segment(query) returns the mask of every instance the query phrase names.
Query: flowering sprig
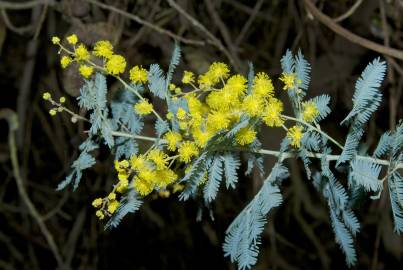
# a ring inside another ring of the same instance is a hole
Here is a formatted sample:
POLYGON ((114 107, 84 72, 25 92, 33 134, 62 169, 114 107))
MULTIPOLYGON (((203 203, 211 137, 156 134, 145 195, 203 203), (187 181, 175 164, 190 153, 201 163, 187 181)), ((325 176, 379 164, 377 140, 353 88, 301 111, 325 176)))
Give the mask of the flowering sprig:
MULTIPOLYGON (((65 38, 69 48, 63 45, 59 37, 52 38, 52 42, 60 47, 62 69, 77 63, 78 71, 86 81, 85 87, 95 87, 91 82, 96 81, 101 85, 102 107, 98 120, 78 115, 63 106, 64 98, 56 103, 47 92, 42 96, 49 101, 55 107, 49 111, 53 115, 64 110, 77 120, 85 120, 98 127, 101 136, 112 149, 115 140, 127 148, 123 160, 119 154, 114 166, 117 173, 117 181, 108 195, 93 201, 98 219, 110 218, 107 224, 117 224, 124 215, 139 208, 139 198, 159 196, 163 198, 180 191, 180 198, 185 200, 202 190, 207 205, 216 197, 223 173, 227 180, 227 188, 235 187, 240 163, 238 155, 242 152, 248 155, 248 172, 255 163, 262 163, 261 154, 278 156, 278 162, 266 180, 261 190, 230 227, 224 247, 225 252, 243 268, 251 267, 256 260, 256 248, 260 235, 254 236, 242 245, 232 235, 240 232, 243 218, 258 221, 273 207, 281 203, 278 185, 288 172, 281 163, 284 159, 297 156, 303 160, 307 175, 311 178, 310 158, 319 158, 321 162, 322 176, 327 182, 323 184, 321 178, 316 178, 316 187, 329 201, 336 235, 341 243, 349 264, 354 262, 355 252, 350 250, 353 232, 339 226, 356 227, 354 213, 340 202, 340 197, 347 197, 329 168, 329 161, 337 160, 337 164, 348 160, 352 177, 357 182, 348 186, 361 185, 370 190, 381 193, 384 180, 397 176, 397 170, 402 167, 398 147, 392 146, 392 136, 387 134, 388 139, 372 157, 357 155, 356 150, 361 134, 362 125, 377 107, 358 104, 347 119, 362 113, 348 137, 344 146, 322 130, 320 123, 330 112, 328 105, 331 98, 325 95, 309 99, 305 98, 309 82, 310 67, 300 52, 295 60, 289 51, 282 59, 283 72, 279 78, 283 83, 283 89, 276 90, 269 75, 263 72, 254 73, 252 67, 247 78, 241 74, 231 74, 231 70, 225 63, 213 62, 205 73, 199 74, 185 70, 178 86, 171 82, 172 72, 179 62, 180 51, 176 47, 166 78, 158 65, 151 65, 148 70, 139 65, 132 67, 126 75, 127 60, 114 52, 113 44, 105 40, 96 42, 92 49, 81 43, 74 34, 65 38), (113 119, 108 119, 106 92, 106 82, 101 83, 104 75, 115 77, 135 98, 128 98, 121 104, 130 105, 130 111, 123 107, 114 112, 117 104, 111 104, 113 119), (263 149, 258 137, 262 126, 284 129, 285 135, 279 151, 263 149), (142 118, 151 115, 155 115, 155 137, 141 135, 142 118), (155 110, 151 99, 144 98, 145 93, 159 97, 166 102, 167 113, 163 117, 155 110), (294 116, 285 115, 283 102, 277 98, 277 91, 286 91, 291 101, 294 116), (138 139, 153 143, 145 152, 139 153, 134 144, 138 139), (379 159, 387 150, 393 148, 392 155, 398 162, 379 159), (389 167, 388 171, 383 180, 378 180, 381 164, 389 167), (368 170, 372 180, 369 184, 361 177, 360 170, 368 170), (342 151, 340 155, 332 155, 328 143, 334 144, 342 151), (249 259, 238 252, 240 248, 254 251, 249 259), (123 111, 130 120, 122 121, 118 115, 123 111), (345 217, 344 210, 352 220, 337 220, 345 217), (268 194, 275 197, 275 201, 261 202, 271 198, 268 194), (257 216, 251 218, 246 216, 252 213, 257 216), (255 206, 265 205, 264 209, 255 206), (368 108, 373 111, 363 112, 368 108), (331 196, 338 196, 337 201, 331 196)), ((375 62, 378 79, 367 78, 364 71, 362 80, 369 80, 366 84, 373 88, 379 87, 378 82, 382 76, 383 65, 375 62)), ((80 163, 73 165, 76 171, 94 162, 87 154, 93 147, 83 146, 85 164, 80 167, 80 163)), ((91 103, 88 109, 97 110, 91 103)), ((394 138, 400 138, 398 130, 394 138)), ((86 95, 84 89, 81 94, 86 95)))

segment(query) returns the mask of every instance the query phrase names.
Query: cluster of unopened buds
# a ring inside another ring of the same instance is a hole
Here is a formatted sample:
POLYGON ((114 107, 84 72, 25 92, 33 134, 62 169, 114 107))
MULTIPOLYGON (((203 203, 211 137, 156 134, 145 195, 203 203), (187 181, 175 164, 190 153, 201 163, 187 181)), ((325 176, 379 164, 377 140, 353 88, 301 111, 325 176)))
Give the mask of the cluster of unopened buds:
MULTIPOLYGON (((291 145, 296 148, 300 147, 302 138, 307 125, 316 123, 316 119, 319 114, 317 106, 313 101, 302 101, 303 97, 298 98, 298 115, 294 118, 283 114, 284 107, 282 102, 274 96, 275 90, 271 79, 265 72, 258 72, 250 83, 242 74, 231 75, 229 67, 225 63, 217 62, 213 63, 205 73, 198 76, 190 71, 184 71, 181 82, 184 88, 171 83, 168 87, 169 99, 173 102, 185 99, 187 107, 180 107, 175 111, 168 111, 164 118, 154 109, 153 104, 135 89, 131 88, 130 84, 139 84, 147 87, 148 81, 148 70, 140 66, 134 66, 128 72, 130 83, 125 82, 122 78, 126 70, 127 63, 124 57, 114 52, 113 46, 109 41, 103 40, 96 42, 91 50, 79 42, 77 36, 73 34, 66 38, 66 42, 62 42, 58 37, 53 37, 52 42, 60 47, 61 58, 60 62, 63 69, 76 63, 80 74, 86 79, 91 78, 96 71, 113 76, 138 97, 138 102, 133 105, 133 112, 142 117, 153 113, 160 120, 164 119, 177 123, 177 128, 168 130, 162 137, 164 142, 163 147, 154 144, 144 154, 134 155, 128 160, 116 161, 115 166, 119 180, 109 195, 104 198, 98 198, 93 201, 93 206, 98 209, 96 215, 101 219, 114 213, 119 205, 119 198, 127 189, 131 183, 137 193, 143 196, 147 196, 154 191, 161 196, 165 197, 172 193, 178 192, 184 187, 177 183, 179 176, 184 170, 185 165, 190 164, 201 154, 211 138, 216 135, 229 130, 244 117, 256 120, 237 131, 234 144, 238 148, 246 148, 254 143, 261 125, 256 123, 263 123, 269 127, 279 127, 284 129, 291 145), (297 123, 288 127, 284 124, 287 120, 297 123)), ((302 83, 297 80, 295 74, 283 74, 279 78, 284 84, 283 90, 295 89, 295 95, 301 95, 298 86, 302 83)), ((65 99, 57 103, 52 100, 49 93, 45 93, 44 98, 51 101, 57 108, 50 111, 51 115, 56 114, 65 99)))

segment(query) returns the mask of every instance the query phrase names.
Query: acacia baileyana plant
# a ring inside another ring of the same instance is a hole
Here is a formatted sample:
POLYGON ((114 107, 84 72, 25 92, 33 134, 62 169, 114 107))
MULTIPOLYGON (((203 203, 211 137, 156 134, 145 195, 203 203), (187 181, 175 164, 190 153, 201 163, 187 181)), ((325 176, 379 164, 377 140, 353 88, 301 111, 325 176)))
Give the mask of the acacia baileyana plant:
POLYGON ((91 152, 105 143, 115 157, 116 182, 108 195, 93 201, 97 217, 102 220, 107 219, 106 228, 116 227, 126 214, 136 212, 146 198, 154 196, 169 196, 176 193, 182 201, 203 197, 206 207, 216 198, 222 181, 226 189, 236 188, 241 160, 247 161, 247 176, 256 167, 265 180, 255 196, 228 228, 223 248, 225 255, 238 264, 238 269, 249 269, 256 263, 262 234, 268 213, 283 202, 280 186, 289 174, 282 161, 288 158, 300 158, 303 162, 307 177, 318 191, 327 200, 330 218, 337 242, 344 253, 348 265, 354 265, 357 259, 354 243, 355 234, 360 231, 360 224, 353 211, 359 198, 366 194, 372 199, 378 199, 384 188, 388 188, 396 232, 403 233, 403 181, 399 171, 403 168, 402 160, 403 126, 401 120, 395 131, 384 132, 372 154, 358 151, 366 123, 381 103, 382 95, 379 89, 385 74, 386 65, 378 57, 367 66, 357 81, 353 98, 353 108, 340 124, 350 126, 344 144, 337 141, 321 129, 320 122, 331 113, 329 95, 322 95, 309 99, 305 98, 309 85, 311 67, 299 51, 295 56, 288 50, 281 60, 283 72, 279 79, 283 82, 283 88, 276 91, 268 74, 261 72, 255 73, 251 63, 247 77, 240 74, 232 74, 226 64, 217 62, 212 64, 204 74, 196 75, 190 71, 184 71, 180 86, 172 83, 173 73, 180 60, 180 49, 176 44, 167 74, 156 63, 146 69, 140 66, 132 67, 129 71, 130 81, 125 81, 122 76, 126 70, 126 61, 124 57, 115 53, 110 41, 98 41, 91 50, 79 43, 76 35, 70 35, 64 43, 56 36, 52 40, 59 48, 62 68, 68 68, 74 62, 85 81, 77 99, 79 107, 87 112, 88 117, 77 114, 64 106, 65 97, 57 101, 47 92, 42 96, 55 107, 49 111, 52 116, 60 112, 66 112, 72 115, 72 121, 85 121, 89 123, 88 137, 79 147, 81 152, 71 168, 71 174, 56 188, 60 190, 71 184, 77 189, 84 169, 92 167, 96 162, 91 152), (285 135, 278 150, 264 150, 258 135, 263 126, 283 129, 285 135), (115 77, 123 86, 111 99, 107 98, 107 76, 115 77), (155 118, 155 137, 149 137, 141 134, 145 117, 155 118), (293 115, 284 114, 282 101, 275 97, 282 91, 287 93, 293 108, 293 115), (165 102, 167 114, 156 112, 151 101, 144 96, 154 96, 165 102), (263 165, 265 154, 278 157, 277 163, 267 173, 263 165), (346 187, 335 178, 331 164, 347 175, 346 187), (151 147, 143 153, 139 153, 138 141, 148 141, 152 143, 151 147), (312 159, 320 159, 320 169, 314 172, 310 165, 312 159))

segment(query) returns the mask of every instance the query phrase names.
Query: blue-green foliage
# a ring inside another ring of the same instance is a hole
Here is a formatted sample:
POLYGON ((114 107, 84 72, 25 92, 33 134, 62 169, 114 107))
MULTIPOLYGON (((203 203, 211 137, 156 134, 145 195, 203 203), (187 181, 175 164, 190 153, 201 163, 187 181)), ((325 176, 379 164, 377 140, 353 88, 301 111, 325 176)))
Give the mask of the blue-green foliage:
MULTIPOLYGON (((131 92, 122 89, 116 92, 111 102, 112 117, 112 123, 115 130, 128 131, 132 134, 135 135, 140 133, 144 125, 142 120, 139 116, 134 113, 133 106, 137 101, 136 96, 131 92)), ((115 155, 115 159, 118 160, 122 158, 129 158, 138 152, 138 144, 133 138, 117 137, 115 141, 116 150, 115 155)), ((133 84, 132 86, 136 91, 141 92, 142 90, 142 86, 133 84)))
POLYGON ((276 181, 288 177, 288 172, 286 168, 280 164, 277 164, 273 169, 269 176, 264 182, 260 190, 253 199, 230 225, 226 232, 225 242, 223 246, 225 256, 229 256, 232 262, 238 263, 238 269, 249 269, 256 263, 259 250, 259 246, 261 242, 261 235, 267 222, 266 217, 270 210, 280 205, 283 201, 281 193, 276 181))
POLYGON ((298 50, 297 56, 295 58, 295 71, 297 78, 300 82, 299 87, 303 90, 307 91, 309 86, 310 80, 310 75, 311 67, 307 60, 304 57, 301 52, 301 50, 298 50))
POLYGON ((211 202, 216 198, 220 184, 221 184, 223 173, 223 162, 221 157, 218 153, 212 157, 212 161, 210 166, 208 169, 208 179, 205 185, 204 190, 204 198, 206 203, 210 203, 211 202))
POLYGON ((238 175, 237 171, 241 165, 239 155, 236 154, 238 153, 225 152, 222 157, 224 162, 224 169, 226 180, 226 185, 227 189, 231 187, 231 188, 235 188, 235 186, 238 181, 238 175))
POLYGON ((323 95, 317 96, 309 100, 312 101, 316 104, 316 105, 319 112, 319 115, 315 117, 315 121, 318 122, 322 120, 328 116, 330 114, 331 110, 329 106, 330 100, 330 96, 325 94, 323 95))
POLYGON ((366 191, 381 191, 383 182, 378 179, 382 167, 378 164, 373 163, 367 160, 360 160, 356 159, 351 162, 352 173, 351 171, 352 177, 356 184, 363 186, 366 191))
POLYGON ((295 61, 291 51, 289 50, 287 50, 285 55, 281 58, 281 65, 283 72, 289 74, 294 73, 295 63, 295 61))
POLYGON ((168 88, 170 83, 171 83, 174 72, 177 66, 179 65, 181 56, 181 50, 179 45, 176 41, 175 44, 169 67, 167 75, 166 84, 166 90, 168 93, 168 88))
POLYGON ((169 130, 169 123, 167 121, 159 119, 157 119, 155 125, 156 135, 157 133, 158 138, 159 138, 169 130))
POLYGON ((364 69, 355 86, 355 91, 353 97, 353 107, 351 111, 341 123, 342 124, 350 123, 350 127, 344 148, 337 162, 336 167, 347 161, 351 161, 357 153, 357 148, 363 134, 363 126, 369 119, 379 106, 383 96, 379 90, 386 71, 386 63, 377 58, 364 69))
POLYGON ((139 209, 142 204, 142 201, 134 190, 135 189, 131 188, 125 194, 120 201, 120 204, 116 211, 111 217, 105 226, 105 229, 111 229, 117 227, 125 216, 130 213, 134 213, 139 209))
POLYGON ((211 157, 207 157, 207 153, 203 153, 195 162, 193 162, 192 166, 188 173, 179 181, 182 183, 186 183, 186 187, 185 188, 179 196, 180 200, 188 200, 190 196, 194 195, 197 191, 197 187, 200 183, 205 175, 206 168, 208 168, 210 163, 211 163, 211 157))
POLYGON ((153 94, 158 97, 162 99, 165 99, 168 92, 167 93, 166 83, 166 79, 163 71, 158 64, 151 64, 148 73, 148 80, 149 82, 148 87, 153 94))
POLYGON ((58 185, 57 190, 61 190, 71 183, 73 183, 73 189, 75 190, 78 186, 80 182, 82 175, 82 171, 91 167, 97 162, 89 153, 99 147, 98 145, 89 138, 81 144, 79 148, 81 152, 79 156, 76 161, 74 161, 71 167, 74 170, 58 185))
POLYGON ((374 149, 373 156, 376 158, 380 158, 389 152, 392 142, 392 137, 390 133, 390 131, 386 131, 381 137, 375 150, 374 149))

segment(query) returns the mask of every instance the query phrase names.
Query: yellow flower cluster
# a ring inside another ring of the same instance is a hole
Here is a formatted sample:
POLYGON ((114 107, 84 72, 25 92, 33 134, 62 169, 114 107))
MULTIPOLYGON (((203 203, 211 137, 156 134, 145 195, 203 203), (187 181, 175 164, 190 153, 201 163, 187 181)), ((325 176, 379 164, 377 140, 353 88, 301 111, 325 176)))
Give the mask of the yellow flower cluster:
MULTIPOLYGON (((63 46, 59 37, 52 37, 52 43, 59 46, 61 50, 65 55, 61 56, 60 63, 62 68, 66 68, 74 62, 78 62, 78 71, 83 77, 87 79, 91 77, 95 70, 98 70, 114 76, 119 76, 125 72, 127 64, 126 59, 121 55, 115 54, 113 46, 110 41, 104 40, 97 41, 94 45, 92 51, 88 49, 86 45, 79 42, 77 35, 73 34, 66 37, 67 44, 73 47, 72 50, 63 46), (101 61, 94 61, 97 58, 102 58, 103 65, 95 64, 101 61)), ((139 83, 147 83, 147 71, 140 67, 136 66, 130 70, 130 78, 132 82, 139 83)))
POLYGON ((174 183, 178 177, 176 173, 168 167, 169 158, 168 155, 161 150, 157 149, 152 149, 145 155, 135 155, 131 157, 130 161, 124 160, 116 163, 115 167, 118 172, 118 178, 127 180, 131 177, 132 181, 133 187, 140 195, 145 196, 149 194, 154 190, 160 191, 166 189, 168 185, 174 183))
POLYGON ((147 115, 151 113, 153 109, 153 105, 146 100, 147 99, 145 99, 134 105, 134 106, 135 111, 140 115, 147 115))

